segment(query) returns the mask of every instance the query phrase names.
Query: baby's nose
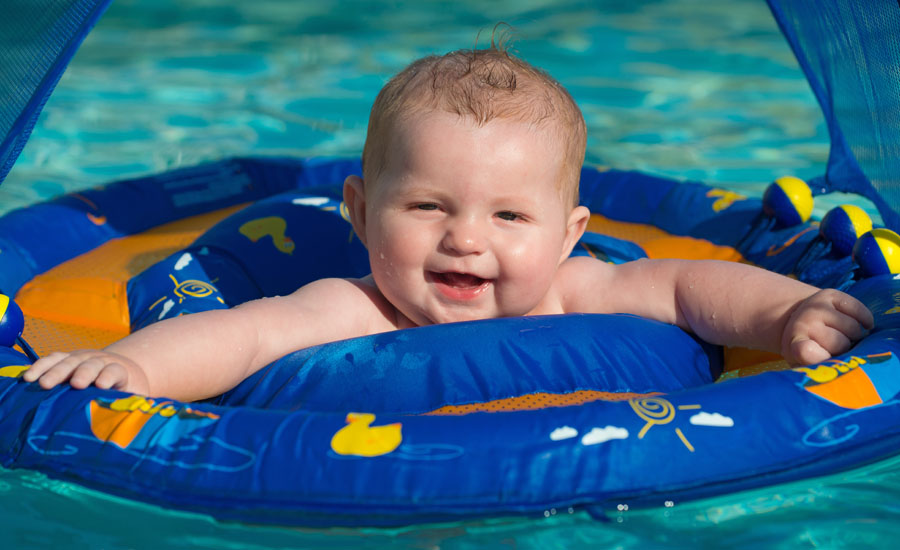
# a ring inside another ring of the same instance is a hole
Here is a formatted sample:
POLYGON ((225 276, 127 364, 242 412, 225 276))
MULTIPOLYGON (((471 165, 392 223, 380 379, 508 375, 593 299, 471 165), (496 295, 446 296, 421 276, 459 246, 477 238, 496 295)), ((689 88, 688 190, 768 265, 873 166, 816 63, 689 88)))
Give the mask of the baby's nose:
POLYGON ((448 227, 442 242, 444 248, 457 254, 479 254, 485 251, 486 241, 483 231, 479 228, 478 224, 471 220, 467 220, 452 224, 448 227))

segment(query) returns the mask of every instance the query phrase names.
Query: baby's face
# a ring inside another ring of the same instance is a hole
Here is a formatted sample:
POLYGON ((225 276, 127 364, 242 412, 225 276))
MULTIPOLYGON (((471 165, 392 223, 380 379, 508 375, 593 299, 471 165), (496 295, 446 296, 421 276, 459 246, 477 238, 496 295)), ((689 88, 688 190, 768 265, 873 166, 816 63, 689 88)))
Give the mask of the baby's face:
POLYGON ((573 206, 565 203, 560 189, 563 149, 550 132, 519 122, 497 119, 480 128, 465 118, 437 111, 402 125, 393 137, 383 171, 375 182, 366 182, 365 235, 373 276, 381 292, 397 309, 417 325, 529 314, 539 305, 550 288, 559 264, 564 260, 581 230, 566 232, 573 206))

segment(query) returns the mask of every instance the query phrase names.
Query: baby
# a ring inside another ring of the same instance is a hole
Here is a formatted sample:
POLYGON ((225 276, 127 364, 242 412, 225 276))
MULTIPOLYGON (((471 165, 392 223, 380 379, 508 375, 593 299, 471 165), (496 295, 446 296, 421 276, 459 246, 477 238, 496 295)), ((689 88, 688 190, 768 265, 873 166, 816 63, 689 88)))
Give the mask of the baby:
POLYGON ((264 298, 234 307, 175 318, 149 326, 100 351, 88 350, 52 354, 36 362, 22 377, 48 388, 67 381, 75 388, 94 386, 191 401, 223 393, 262 367, 292 351, 331 341, 431 324, 511 316, 571 313, 629 313, 677 325, 712 343, 751 347, 779 352, 790 362, 809 365, 845 351, 874 324, 870 311, 854 298, 835 290, 821 290, 764 270, 736 263, 711 261, 641 260, 616 266, 590 258, 568 256, 586 228, 590 212, 577 204, 579 176, 585 152, 586 128, 581 112, 565 89, 550 76, 504 51, 495 48, 426 57, 411 64, 384 87, 373 105, 363 157, 363 178, 347 176, 343 196, 356 234, 368 249, 372 273, 363 279, 325 279, 308 284, 287 297, 264 298))

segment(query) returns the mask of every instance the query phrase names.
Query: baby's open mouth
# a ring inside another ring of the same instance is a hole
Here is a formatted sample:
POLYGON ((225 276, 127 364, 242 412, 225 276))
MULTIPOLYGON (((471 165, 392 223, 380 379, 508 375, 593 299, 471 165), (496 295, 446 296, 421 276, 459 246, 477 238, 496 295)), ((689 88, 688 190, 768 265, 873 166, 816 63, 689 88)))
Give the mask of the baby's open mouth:
POLYGON ((489 280, 469 274, 453 272, 446 272, 442 273, 432 272, 434 279, 438 282, 454 288, 463 289, 474 289, 481 286, 489 280))

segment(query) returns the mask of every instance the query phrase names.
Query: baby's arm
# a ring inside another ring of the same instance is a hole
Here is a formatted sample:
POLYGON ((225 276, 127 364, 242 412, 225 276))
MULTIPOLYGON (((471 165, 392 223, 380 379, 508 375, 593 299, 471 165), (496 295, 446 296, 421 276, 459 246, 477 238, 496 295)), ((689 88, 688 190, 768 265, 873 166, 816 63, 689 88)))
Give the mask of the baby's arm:
POLYGON ((66 381, 76 388, 83 388, 93 383, 102 388, 114 388, 147 395, 159 395, 184 400, 194 400, 217 395, 229 389, 254 372, 291 351, 330 341, 357 336, 371 332, 373 314, 378 315, 371 292, 366 285, 338 279, 326 279, 309 284, 289 296, 257 300, 226 310, 215 310, 178 317, 151 325, 99 351, 91 350, 52 354, 38 361, 22 377, 29 382, 39 380, 42 387, 49 388, 66 381))
POLYGON ((565 285, 573 284, 565 299, 573 305, 563 304, 565 310, 631 313, 678 325, 713 343, 762 349, 780 353, 790 362, 806 364, 819 362, 845 351, 873 325, 872 314, 864 305, 847 294, 831 289, 823 290, 765 270, 737 263, 716 261, 644 260, 614 266, 584 258, 568 260, 563 266, 565 285))

